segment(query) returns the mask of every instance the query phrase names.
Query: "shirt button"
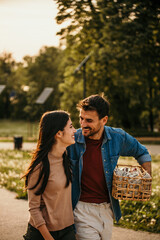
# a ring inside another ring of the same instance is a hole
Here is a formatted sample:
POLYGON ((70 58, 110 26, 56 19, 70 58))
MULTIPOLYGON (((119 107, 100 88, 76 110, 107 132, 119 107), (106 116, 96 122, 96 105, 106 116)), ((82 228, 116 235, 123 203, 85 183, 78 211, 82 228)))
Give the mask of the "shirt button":
POLYGON ((108 173, 108 171, 105 172, 108 173))
POLYGON ((104 158, 104 163, 106 161, 104 158))

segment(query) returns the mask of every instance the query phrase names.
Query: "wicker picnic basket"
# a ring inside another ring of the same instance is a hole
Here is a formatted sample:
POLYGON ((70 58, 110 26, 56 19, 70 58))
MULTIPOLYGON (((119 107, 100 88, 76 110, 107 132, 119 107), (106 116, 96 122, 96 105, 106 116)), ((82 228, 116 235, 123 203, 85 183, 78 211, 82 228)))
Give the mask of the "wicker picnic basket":
POLYGON ((117 166, 114 171, 113 175, 112 190, 112 195, 115 199, 124 200, 144 201, 148 201, 150 199, 151 193, 151 189, 152 179, 150 175, 139 165, 140 166, 122 165, 117 165, 117 166), (128 174, 124 174, 124 168, 127 173, 128 174))

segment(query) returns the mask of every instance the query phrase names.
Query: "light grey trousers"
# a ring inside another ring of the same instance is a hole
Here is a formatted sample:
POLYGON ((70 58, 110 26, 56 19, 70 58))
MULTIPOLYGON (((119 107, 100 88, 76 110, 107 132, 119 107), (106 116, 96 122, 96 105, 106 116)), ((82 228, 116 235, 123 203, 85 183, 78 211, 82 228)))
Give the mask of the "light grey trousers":
POLYGON ((74 216, 75 224, 77 235, 78 240, 111 240, 112 235, 113 223, 113 213, 110 207, 110 203, 103 203, 99 204, 82 202, 83 201, 79 201, 74 211, 74 216))

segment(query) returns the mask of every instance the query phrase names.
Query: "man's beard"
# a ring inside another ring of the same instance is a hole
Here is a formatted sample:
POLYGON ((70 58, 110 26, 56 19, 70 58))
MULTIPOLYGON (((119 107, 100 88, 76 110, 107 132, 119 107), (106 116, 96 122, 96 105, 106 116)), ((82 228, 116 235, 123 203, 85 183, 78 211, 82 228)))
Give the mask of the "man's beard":
POLYGON ((99 132, 101 128, 100 128, 96 131, 91 131, 93 130, 89 127, 86 128, 83 128, 82 131, 82 133, 86 130, 84 129, 89 130, 87 129, 91 130, 87 132, 87 136, 85 133, 84 136, 88 137, 93 136, 99 132))

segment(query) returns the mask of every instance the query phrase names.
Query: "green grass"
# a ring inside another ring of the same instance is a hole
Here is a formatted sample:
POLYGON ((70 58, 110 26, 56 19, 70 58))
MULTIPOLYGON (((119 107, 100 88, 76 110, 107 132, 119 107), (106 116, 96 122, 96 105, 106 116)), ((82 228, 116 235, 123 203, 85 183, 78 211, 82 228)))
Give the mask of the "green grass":
POLYGON ((0 187, 4 187, 11 191, 13 191, 17 193, 17 198, 22 198, 27 199, 27 194, 25 190, 24 192, 24 179, 21 179, 21 177, 26 169, 27 169, 27 167, 31 158, 31 156, 30 152, 26 151, 10 150, 11 151, 5 150, 1 150, 0 153, 0 187))
POLYGON ((124 227, 130 228, 136 230, 140 230, 157 233, 160 233, 160 196, 157 194, 153 193, 151 197, 150 201, 145 202, 133 201, 121 201, 121 205, 122 217, 119 223, 119 226, 124 227))
MULTIPOLYGON (((143 202, 137 201, 120 201, 121 209, 122 213, 122 217, 118 224, 118 226, 130 228, 136 230, 140 230, 157 233, 160 233, 160 184, 159 186, 160 178, 160 170, 159 172, 160 164, 160 155, 153 155, 152 158, 152 194, 150 200, 150 201, 143 202)), ((132 165, 136 165, 136 161, 131 157, 127 157, 129 158, 120 158, 119 163, 120 164, 132 165)))
MULTIPOLYGON (((160 164, 160 155, 152 156, 152 173, 153 177, 152 188, 152 195, 150 201, 145 202, 131 201, 120 201, 121 208, 122 212, 122 217, 119 222, 118 226, 129 228, 136 230, 140 230, 157 233, 160 233, 160 184, 159 186, 160 178, 160 170, 159 172, 160 164)), ((28 165, 31 158, 31 152, 27 151, 9 150, 11 151, 5 150, 0 150, 0 187, 4 187, 11 191, 17 192, 17 198, 27 199, 27 194, 24 190, 24 179, 20 179, 22 175, 27 168, 28 165)), ((129 157, 127 158, 120 158, 119 163, 122 164, 133 165, 137 162, 133 158, 129 157)))
POLYGON ((15 136, 22 136, 25 141, 28 140, 32 140, 37 139, 38 129, 38 123, 36 122, 18 121, 14 121, 3 119, 4 120, 0 120, 0 137, 2 138, 3 142, 4 140, 9 141, 15 136))

